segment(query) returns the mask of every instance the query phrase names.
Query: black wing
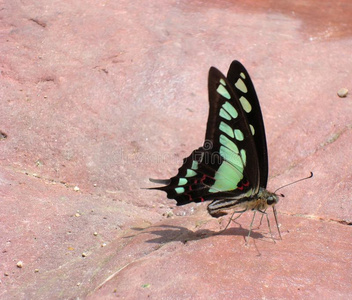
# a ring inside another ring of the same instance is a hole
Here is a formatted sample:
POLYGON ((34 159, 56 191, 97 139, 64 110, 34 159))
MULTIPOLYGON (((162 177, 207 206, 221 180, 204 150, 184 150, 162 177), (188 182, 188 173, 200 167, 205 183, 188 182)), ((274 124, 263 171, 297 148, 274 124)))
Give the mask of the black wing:
POLYGON ((209 200, 247 197, 257 193, 262 183, 262 174, 259 170, 260 164, 266 165, 265 173, 267 173, 267 159, 259 158, 257 150, 258 145, 266 150, 264 128, 258 100, 253 85, 247 72, 241 64, 235 61, 231 65, 228 79, 214 67, 210 68, 208 84, 210 107, 205 141, 203 147, 193 151, 191 155, 184 159, 184 164, 180 167, 177 175, 168 180, 151 180, 152 182, 166 184, 166 186, 154 188, 167 192, 168 198, 176 200, 179 206, 193 201, 198 202, 209 200), (264 137, 256 138, 257 134, 264 134, 264 137), (261 117, 259 121, 253 120, 257 116, 261 117))
POLYGON ((260 106, 258 98, 253 84, 249 75, 247 71, 241 63, 237 61, 233 61, 230 67, 227 75, 227 79, 234 85, 241 78, 245 84, 247 91, 245 94, 241 89, 236 88, 236 92, 238 96, 238 98, 245 97, 248 101, 252 107, 251 111, 247 112, 247 117, 249 124, 251 124, 255 130, 254 141, 255 141, 258 158, 259 162, 260 176, 260 187, 266 188, 267 184, 268 176, 268 159, 266 137, 264 124, 260 106), (244 74, 244 76, 240 74, 244 74))

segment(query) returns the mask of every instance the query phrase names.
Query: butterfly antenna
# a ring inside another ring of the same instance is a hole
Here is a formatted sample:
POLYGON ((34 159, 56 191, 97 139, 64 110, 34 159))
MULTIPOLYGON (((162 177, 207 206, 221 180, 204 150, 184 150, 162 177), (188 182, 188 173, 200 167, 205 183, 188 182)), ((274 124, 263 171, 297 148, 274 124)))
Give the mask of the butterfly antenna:
MULTIPOLYGON (((295 184, 301 181, 306 180, 313 177, 313 172, 310 172, 310 175, 308 177, 302 178, 293 182, 286 184, 280 187, 273 192, 275 193, 279 190, 285 187, 290 186, 290 185, 295 184)), ((283 196, 282 193, 281 196, 283 196)))

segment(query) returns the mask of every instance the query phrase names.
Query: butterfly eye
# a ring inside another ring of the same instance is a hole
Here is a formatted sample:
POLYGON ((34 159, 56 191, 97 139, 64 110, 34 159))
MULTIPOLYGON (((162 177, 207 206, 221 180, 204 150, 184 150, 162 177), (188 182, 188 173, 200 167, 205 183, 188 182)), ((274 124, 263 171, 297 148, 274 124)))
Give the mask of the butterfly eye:
POLYGON ((271 196, 267 198, 267 204, 270 205, 276 204, 278 201, 279 200, 275 197, 271 196))

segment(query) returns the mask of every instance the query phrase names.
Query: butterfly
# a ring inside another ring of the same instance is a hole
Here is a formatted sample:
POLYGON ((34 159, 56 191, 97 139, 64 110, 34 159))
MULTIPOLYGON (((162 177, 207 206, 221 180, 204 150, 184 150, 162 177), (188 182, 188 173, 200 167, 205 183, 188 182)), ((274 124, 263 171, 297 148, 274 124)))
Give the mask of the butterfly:
POLYGON ((272 207, 278 231, 281 239, 275 206, 279 200, 279 195, 271 192, 266 189, 268 177, 268 155, 264 124, 259 102, 251 79, 247 71, 239 61, 232 61, 226 78, 217 68, 210 67, 208 80, 209 110, 205 140, 203 146, 193 151, 190 156, 184 159, 183 164, 179 169, 177 175, 169 179, 149 179, 154 183, 162 184, 165 186, 149 188, 165 191, 169 199, 175 199, 178 206, 194 202, 212 201, 207 208, 210 215, 214 217, 219 217, 226 214, 225 210, 234 210, 226 229, 230 223, 235 213, 241 214, 249 210, 254 212, 246 242, 250 236, 256 211, 262 213, 262 217, 266 215, 271 236, 270 224, 266 211, 269 207, 272 207))

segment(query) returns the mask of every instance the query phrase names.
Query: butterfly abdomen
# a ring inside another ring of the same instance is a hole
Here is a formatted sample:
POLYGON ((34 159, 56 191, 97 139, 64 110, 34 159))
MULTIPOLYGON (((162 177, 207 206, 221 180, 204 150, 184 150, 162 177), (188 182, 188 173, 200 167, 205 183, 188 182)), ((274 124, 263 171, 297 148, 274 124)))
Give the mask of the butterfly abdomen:
POLYGON ((259 192, 253 196, 238 198, 231 199, 231 198, 219 200, 215 200, 207 206, 208 211, 210 215, 215 216, 224 215, 223 210, 233 210, 239 212, 243 212, 249 210, 256 210, 261 212, 265 212, 268 207, 274 205, 278 202, 278 198, 276 194, 270 192, 263 188, 260 188, 259 192))

